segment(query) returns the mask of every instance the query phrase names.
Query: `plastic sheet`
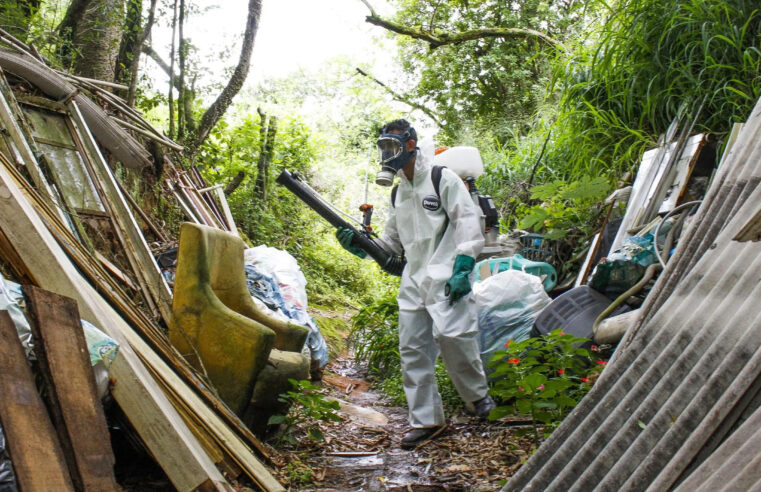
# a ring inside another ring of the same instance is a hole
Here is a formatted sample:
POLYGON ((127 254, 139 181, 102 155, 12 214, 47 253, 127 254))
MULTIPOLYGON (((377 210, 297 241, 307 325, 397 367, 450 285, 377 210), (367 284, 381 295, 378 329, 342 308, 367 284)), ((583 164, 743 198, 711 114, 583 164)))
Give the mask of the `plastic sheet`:
POLYGON ((7 452, 7 447, 2 425, 0 425, 0 492, 18 492, 15 476, 10 458, 7 452))
POLYGON ((244 255, 247 283, 252 296, 257 299, 269 309, 271 314, 278 316, 277 312, 285 316, 290 320, 308 328, 310 332, 306 343, 310 350, 311 359, 320 361, 321 367, 326 365, 328 361, 328 347, 315 322, 308 314, 307 309, 308 303, 306 291, 306 280, 295 258, 285 251, 263 245, 253 248, 246 249, 244 255))
MULTIPOLYGON (((33 342, 30 326, 18 302, 23 300, 23 293, 20 285, 14 282, 9 281, 0 276, 0 310, 8 310, 15 325, 26 354, 27 358, 32 358, 33 342)), ((83 319, 81 320, 92 367, 102 361, 107 369, 116 356, 119 346, 117 342, 90 323, 83 319)))
POLYGON ((607 256, 605 260, 596 266, 589 282, 590 287, 614 299, 633 286, 643 277, 646 267, 656 262, 652 233, 644 236, 633 236, 627 239, 621 247, 607 256))
POLYGON ((21 291, 20 285, 6 280, 0 274, 0 310, 4 310, 8 311, 16 328, 27 358, 33 358, 33 340, 30 326, 25 316, 18 303, 18 299, 23 299, 23 295, 21 291))
POLYGON ((478 311, 478 338, 481 356, 485 369, 489 360, 497 350, 503 348, 508 340, 522 341, 530 337, 530 332, 536 318, 539 314, 551 301, 544 289, 542 282, 538 277, 515 270, 508 270, 474 283, 473 293, 478 311))

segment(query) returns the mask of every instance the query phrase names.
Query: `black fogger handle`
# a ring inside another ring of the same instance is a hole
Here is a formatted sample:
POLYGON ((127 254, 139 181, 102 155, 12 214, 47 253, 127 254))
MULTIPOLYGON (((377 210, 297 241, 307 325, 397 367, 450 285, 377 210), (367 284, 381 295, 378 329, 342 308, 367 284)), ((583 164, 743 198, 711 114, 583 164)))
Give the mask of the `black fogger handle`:
POLYGON ((277 183, 284 186, 323 218, 336 228, 349 228, 355 232, 353 242, 365 251, 381 266, 382 270, 392 275, 401 276, 403 270, 406 263, 406 257, 390 254, 362 232, 355 228, 326 205, 322 199, 303 184, 298 173, 291 173, 287 170, 283 170, 277 179, 277 183))

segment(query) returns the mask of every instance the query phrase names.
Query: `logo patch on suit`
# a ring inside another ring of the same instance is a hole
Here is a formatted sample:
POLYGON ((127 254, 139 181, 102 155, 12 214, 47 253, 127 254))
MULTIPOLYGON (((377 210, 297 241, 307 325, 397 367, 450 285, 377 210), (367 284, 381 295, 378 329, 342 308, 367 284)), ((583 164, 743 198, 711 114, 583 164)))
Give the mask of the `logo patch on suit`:
POLYGON ((428 195, 423 198, 422 203, 423 208, 431 211, 435 211, 439 209, 441 205, 439 197, 435 195, 428 195))

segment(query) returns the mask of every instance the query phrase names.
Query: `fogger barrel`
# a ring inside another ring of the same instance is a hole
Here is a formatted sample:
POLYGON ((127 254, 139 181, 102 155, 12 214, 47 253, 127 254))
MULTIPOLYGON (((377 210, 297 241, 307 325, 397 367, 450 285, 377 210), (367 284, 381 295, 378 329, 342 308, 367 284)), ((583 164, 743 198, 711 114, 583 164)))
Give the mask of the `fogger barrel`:
POLYGON ((284 169, 275 182, 284 186, 332 225, 337 228, 348 228, 354 231, 354 243, 363 249, 379 264, 384 271, 392 275, 400 276, 406 262, 405 258, 388 253, 362 232, 355 228, 331 209, 320 196, 304 185, 297 172, 293 174, 284 169))

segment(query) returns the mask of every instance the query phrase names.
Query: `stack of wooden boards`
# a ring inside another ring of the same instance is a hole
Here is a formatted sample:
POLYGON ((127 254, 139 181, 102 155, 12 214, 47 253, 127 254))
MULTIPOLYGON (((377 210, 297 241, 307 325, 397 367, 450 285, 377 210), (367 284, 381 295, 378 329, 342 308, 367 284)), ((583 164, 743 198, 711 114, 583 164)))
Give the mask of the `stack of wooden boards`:
MULTIPOLYGON (((272 464, 266 448, 218 398, 202 374, 197 373, 169 343, 163 330, 171 315, 172 296, 143 234, 152 233, 159 241, 165 232, 158 228, 127 193, 105 157, 107 149, 100 148, 75 100, 17 99, 6 78, 0 58, 0 212, 0 261, 23 283, 75 299, 82 318, 98 326, 121 345, 118 355, 111 365, 112 394, 145 445, 178 490, 231 490, 230 481, 243 475, 262 490, 283 490, 264 464, 272 464), (117 254, 87 240, 88 225, 83 226, 84 218, 107 223, 118 249, 117 254), (81 193, 90 192, 90 205, 75 204, 71 195, 62 194, 73 174, 80 177, 81 193), (30 107, 45 116, 30 126, 30 107), (64 151, 74 158, 62 162, 55 157, 64 151), (45 132, 45 125, 57 124, 56 131, 45 132), (54 141, 51 135, 64 136, 54 141)), ((235 227, 221 189, 206 186, 196 169, 180 170, 167 159, 166 197, 193 222, 233 231, 235 227)), ((126 127, 137 140, 149 138, 173 151, 179 146, 169 141, 114 95, 101 89, 97 82, 66 77, 81 90, 89 90, 100 104, 132 120, 126 127)), ((24 56, 26 67, 50 77, 61 77, 32 55, 32 50, 0 31, 0 41, 24 56)), ((45 92, 18 74, 12 75, 29 87, 45 92)), ((39 456, 36 465, 48 458, 39 456)), ((13 437, 7 428, 9 445, 13 437)), ((3 370, 3 385, 7 378, 3 370)))
POLYGON ((24 286, 34 337, 34 354, 43 379, 47 406, 51 412, 50 417, 35 385, 34 378, 12 320, 7 311, 0 311, 0 388, 0 420, 7 436, 8 446, 20 490, 75 490, 112 491, 117 489, 113 471, 114 459, 109 440, 104 413, 97 396, 94 378, 76 304, 73 300, 30 286, 24 286))

